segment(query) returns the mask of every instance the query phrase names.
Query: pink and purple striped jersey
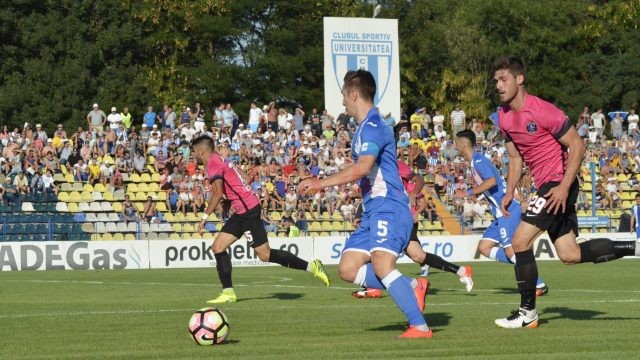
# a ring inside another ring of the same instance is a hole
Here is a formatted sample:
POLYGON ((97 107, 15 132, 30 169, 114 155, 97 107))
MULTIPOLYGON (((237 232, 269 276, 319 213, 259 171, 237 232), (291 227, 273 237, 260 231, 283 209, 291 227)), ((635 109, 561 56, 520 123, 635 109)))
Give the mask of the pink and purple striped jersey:
POLYGON ((572 126, 567 116, 559 109, 550 103, 532 95, 525 94, 524 104, 520 111, 512 110, 508 105, 498 110, 498 118, 495 124, 506 136, 507 142, 512 141, 522 157, 524 162, 530 169, 534 184, 538 189, 544 184, 551 181, 559 182, 564 178, 568 156, 567 148, 558 141, 572 126))
POLYGON ((213 154, 207 164, 207 173, 212 183, 217 179, 222 179, 224 194, 227 199, 231 201, 231 205, 236 214, 242 214, 255 207, 260 204, 258 197, 252 192, 250 187, 243 179, 241 174, 232 162, 225 161, 219 154, 213 154))

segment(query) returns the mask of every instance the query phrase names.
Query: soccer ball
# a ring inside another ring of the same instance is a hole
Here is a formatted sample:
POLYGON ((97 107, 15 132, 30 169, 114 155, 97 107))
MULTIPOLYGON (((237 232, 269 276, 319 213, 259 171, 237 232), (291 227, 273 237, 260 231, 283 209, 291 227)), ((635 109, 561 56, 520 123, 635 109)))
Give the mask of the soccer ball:
POLYGON ((197 344, 209 346, 223 343, 228 335, 230 330, 230 326, 224 313, 216 308, 209 307, 200 309, 193 314, 189 322, 189 333, 197 344))

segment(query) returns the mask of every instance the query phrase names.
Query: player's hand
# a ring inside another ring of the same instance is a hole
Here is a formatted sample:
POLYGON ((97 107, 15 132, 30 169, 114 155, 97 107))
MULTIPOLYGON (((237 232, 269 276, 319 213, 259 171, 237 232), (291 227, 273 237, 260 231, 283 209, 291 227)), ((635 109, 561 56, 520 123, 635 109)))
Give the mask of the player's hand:
POLYGON ((547 213, 551 214, 564 213, 566 206, 566 200, 568 195, 569 189, 558 185, 558 186, 551 188, 544 197, 547 199, 547 200, 544 206, 547 210, 547 213))
POLYGON ((314 190, 319 190, 322 188, 321 183, 318 179, 310 178, 305 180, 304 180, 298 184, 297 191, 300 195, 310 192, 314 190))
POLYGON ((454 193, 454 197, 458 199, 461 199, 467 196, 467 192, 461 188, 458 188, 454 193))
POLYGON ((409 196, 410 203, 410 207, 412 208, 416 206, 416 197, 414 196, 409 196))
POLYGON ((509 206, 513 199, 513 194, 505 193, 502 199, 501 203, 501 207, 500 209, 502 213, 505 217, 509 217, 511 215, 509 211, 507 210, 509 206))
POLYGON ((201 220, 198 227, 198 231, 200 234, 204 233, 205 227, 207 220, 201 219, 201 220))

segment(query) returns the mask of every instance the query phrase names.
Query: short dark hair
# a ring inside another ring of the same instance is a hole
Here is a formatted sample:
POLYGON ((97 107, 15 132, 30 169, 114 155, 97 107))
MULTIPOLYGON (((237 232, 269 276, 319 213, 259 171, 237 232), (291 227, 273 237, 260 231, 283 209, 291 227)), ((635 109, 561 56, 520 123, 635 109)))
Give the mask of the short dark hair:
POLYGON ((507 70, 515 77, 519 75, 523 75, 524 77, 526 71, 525 64, 522 58, 514 55, 509 55, 507 56, 501 56, 496 59, 493 64, 493 73, 500 70, 507 70))
POLYGON ((476 144, 476 136, 474 132, 470 130, 466 129, 461 131, 456 134, 456 137, 461 138, 465 138, 469 140, 472 146, 475 146, 476 144))
POLYGON ((347 72, 344 77, 344 83, 343 87, 345 90, 349 90, 353 89, 357 90, 362 97, 366 100, 373 101, 376 93, 376 84, 375 79, 369 71, 361 69, 356 70, 352 70, 347 72))
POLYGON ((636 199, 640 198, 640 193, 636 193, 635 199, 636 199))
POLYGON ((200 136, 192 141, 191 144, 191 148, 194 149, 200 146, 205 146, 212 151, 216 150, 215 149, 215 143, 213 139, 207 136, 200 136))

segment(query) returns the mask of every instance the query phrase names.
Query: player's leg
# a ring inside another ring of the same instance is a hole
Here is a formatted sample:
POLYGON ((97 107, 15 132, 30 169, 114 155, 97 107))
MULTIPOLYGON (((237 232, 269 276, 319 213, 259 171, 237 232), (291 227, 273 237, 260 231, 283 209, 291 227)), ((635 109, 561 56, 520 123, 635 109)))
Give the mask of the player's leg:
POLYGON ((516 280, 521 297, 520 307, 509 316, 500 319, 496 319, 495 323, 504 328, 521 328, 526 327, 530 328, 537 327, 537 313, 535 309, 536 290, 536 286, 538 275, 538 271, 532 247, 534 241, 544 230, 526 222, 521 222, 516 231, 513 237, 512 244, 516 259, 515 270, 516 280))
POLYGON ((246 213, 242 220, 243 229, 248 229, 245 233, 250 245, 254 250, 259 259, 264 262, 276 263, 284 267, 310 272, 327 286, 330 284, 329 278, 320 260, 317 259, 310 262, 302 259, 288 251, 277 249, 272 249, 269 247, 267 234, 260 219, 261 210, 259 206, 246 213))
POLYGON ((640 249, 637 245, 637 241, 615 241, 605 238, 597 238, 586 241, 579 244, 576 243, 576 234, 572 231, 557 238, 554 243, 559 259, 568 265, 588 262, 599 263, 611 261, 627 256, 640 256, 640 249))
POLYGON ((232 266, 229 253, 226 251, 231 244, 237 240, 240 236, 231 232, 235 232, 232 220, 235 214, 223 227, 216 237, 213 243, 212 248, 216 262, 217 273, 223 289, 217 298, 207 301, 209 303, 215 304, 219 303, 234 302, 238 299, 234 291, 232 281, 232 266))
POLYGON ((418 283, 416 288, 412 288, 412 279, 405 276, 396 268, 396 263, 399 253, 407 246, 412 224, 412 216, 408 210, 399 209, 398 212, 383 212, 372 214, 370 221, 369 242, 370 246, 372 267, 376 276, 388 291, 396 304, 406 316, 409 322, 410 328, 399 337, 404 338, 430 338, 432 334, 423 317, 418 300, 426 295, 425 279, 421 278, 414 281, 418 283), (393 229, 389 228, 393 223, 393 229))

